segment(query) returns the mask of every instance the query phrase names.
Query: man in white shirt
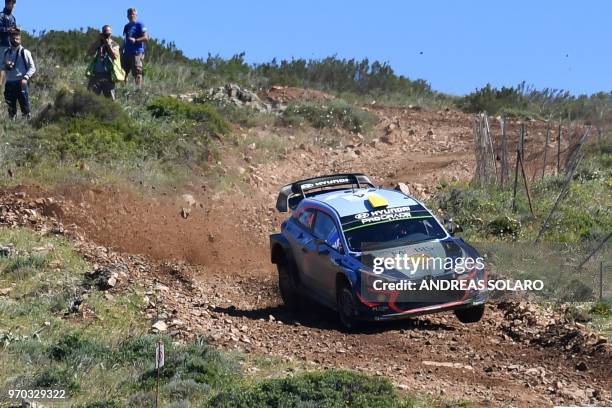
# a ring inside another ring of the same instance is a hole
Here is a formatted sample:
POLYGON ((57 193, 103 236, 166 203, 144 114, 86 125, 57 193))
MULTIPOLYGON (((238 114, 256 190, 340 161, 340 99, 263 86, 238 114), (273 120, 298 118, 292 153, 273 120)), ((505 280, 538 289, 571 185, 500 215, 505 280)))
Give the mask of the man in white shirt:
POLYGON ((36 69, 31 52, 21 45, 21 35, 18 29, 12 32, 10 37, 11 47, 5 53, 3 57, 3 70, 5 71, 6 81, 4 94, 6 103, 8 107, 8 112, 11 119, 15 119, 17 112, 17 101, 19 103, 21 110, 23 116, 29 119, 31 110, 29 99, 29 81, 36 71, 36 69))

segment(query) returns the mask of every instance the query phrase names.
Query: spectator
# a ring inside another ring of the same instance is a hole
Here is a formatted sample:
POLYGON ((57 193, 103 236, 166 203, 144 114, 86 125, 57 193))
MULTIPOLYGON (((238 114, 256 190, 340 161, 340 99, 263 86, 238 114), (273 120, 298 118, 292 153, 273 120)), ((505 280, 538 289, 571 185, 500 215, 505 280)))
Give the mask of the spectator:
MULTIPOLYGON (((4 9, 0 15, 0 54, 2 57, 10 47, 10 31, 17 28, 16 21, 15 17, 12 14, 16 1, 17 0, 5 0, 5 5, 4 9)), ((4 72, 2 69, 0 72, 0 83, 4 83, 4 72)))
POLYGON ((134 8, 129 8, 127 12, 129 23, 125 25, 123 33, 124 35, 124 44, 122 65, 126 73, 126 83, 130 72, 134 76, 136 85, 141 86, 143 79, 143 69, 145 49, 145 45, 148 41, 148 35, 147 30, 142 22, 137 21, 137 10, 134 8))
POLYGON ((89 90, 99 95, 102 94, 106 97, 115 100, 115 80, 117 80, 116 74, 114 70, 118 68, 116 62, 120 57, 119 46, 112 38, 112 27, 106 24, 102 29, 99 37, 91 46, 89 52, 94 58, 88 72, 90 78, 88 86, 89 90))
POLYGON ((31 52, 21 45, 21 35, 19 29, 14 29, 10 35, 10 48, 4 53, 3 69, 6 73, 6 81, 4 93, 6 103, 8 107, 8 112, 11 119, 15 118, 17 111, 17 101, 19 103, 21 110, 23 116, 29 119, 31 111, 29 99, 29 82, 36 71, 36 69, 31 52))

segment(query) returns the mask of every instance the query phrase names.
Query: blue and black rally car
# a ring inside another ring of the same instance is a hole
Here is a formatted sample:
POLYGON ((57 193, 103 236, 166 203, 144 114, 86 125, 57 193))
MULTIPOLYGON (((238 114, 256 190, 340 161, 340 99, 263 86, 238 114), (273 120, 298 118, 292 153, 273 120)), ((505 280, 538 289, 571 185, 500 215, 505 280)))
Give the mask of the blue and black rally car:
POLYGON ((281 224, 281 232, 270 236, 271 260, 278 267, 280 293, 284 303, 289 309, 296 309, 304 296, 336 310, 344 327, 350 329, 363 321, 396 319, 453 309, 460 322, 469 323, 480 321, 488 295, 486 288, 486 271, 477 251, 462 240, 452 237, 425 206, 413 197, 396 190, 377 188, 365 174, 338 174, 298 181, 284 187, 280 191, 276 207, 279 212, 293 211, 291 216, 281 224))

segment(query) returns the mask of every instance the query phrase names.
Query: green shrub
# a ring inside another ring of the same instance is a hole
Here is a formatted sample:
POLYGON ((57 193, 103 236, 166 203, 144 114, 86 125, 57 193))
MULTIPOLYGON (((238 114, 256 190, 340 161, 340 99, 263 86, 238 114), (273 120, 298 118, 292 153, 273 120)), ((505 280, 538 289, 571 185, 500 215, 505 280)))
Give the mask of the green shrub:
POLYGON ((83 367, 94 365, 98 361, 103 358, 108 353, 109 349, 85 337, 80 332, 64 333, 56 343, 50 346, 48 352, 48 356, 53 360, 59 362, 65 362, 74 367, 78 366, 83 367))
POLYGON ((596 303, 595 303, 589 312, 594 315, 606 318, 612 316, 612 308, 609 302, 601 301, 596 303))
POLYGON ((99 401, 88 403, 84 405, 79 406, 79 408, 124 408, 124 405, 121 404, 115 401, 109 400, 105 400, 103 401, 99 401))
POLYGON ((262 406, 304 407, 308 406, 325 407, 337 407, 341 406, 356 407, 392 407, 400 405, 400 400, 392 385, 387 379, 368 376, 345 371, 326 370, 328 371, 301 374, 294 377, 264 380, 252 386, 237 387, 221 393, 212 399, 210 406, 215 407, 247 407, 262 406))
POLYGON ((575 96, 564 90, 546 88, 540 91, 523 82, 515 87, 494 88, 489 84, 457 100, 456 106, 465 112, 474 113, 485 111, 489 114, 505 114, 509 116, 535 117, 565 119, 581 119, 598 123, 609 123, 612 118, 612 92, 601 92, 589 96, 585 95, 575 96))
POLYGON ((14 257, 10 259, 3 269, 3 273, 13 274, 17 273, 21 270, 26 269, 32 270, 36 272, 46 266, 48 262, 48 258, 44 255, 34 254, 33 255, 21 256, 14 257))
POLYGON ((77 393, 80 389, 80 385, 74 374, 74 370, 69 368, 63 368, 58 366, 54 366, 43 369, 38 375, 36 375, 32 384, 33 388, 48 389, 56 389, 65 390, 69 394, 77 393))
MULTIPOLYGON (((239 366, 236 361, 227 357, 217 350, 209 346, 202 341, 199 341, 188 345, 176 348, 170 343, 166 341, 166 361, 164 366, 160 371, 160 377, 166 382, 170 382, 178 380, 192 380, 199 384, 218 387, 223 385, 231 380, 239 371, 239 366)), ((139 381, 139 386, 144 390, 148 390, 153 389, 157 375, 157 371, 152 367, 143 373, 139 381)))
POLYGON ((214 107, 208 104, 198 104, 186 102, 170 97, 158 97, 148 104, 147 108, 155 118, 165 117, 189 119, 204 123, 208 131, 215 135, 228 135, 231 131, 231 127, 221 116, 214 107))
POLYGON ((126 125, 131 121, 119 103, 107 98, 100 96, 88 91, 82 87, 78 87, 73 90, 64 88, 58 92, 53 103, 44 108, 36 118, 34 123, 38 128, 48 123, 63 122, 73 118, 80 118, 91 117, 96 119, 103 123, 122 123, 126 125))
POLYGON ((502 235, 507 235, 516 236, 520 233, 521 223, 517 220, 508 216, 498 216, 488 223, 487 227, 490 234, 504 236, 502 235))
POLYGON ((363 133, 369 131, 376 121, 376 117, 368 112, 340 100, 336 100, 325 104, 311 103, 295 103, 288 106, 281 116, 281 123, 286 126, 291 125, 300 125, 306 122, 310 123, 314 128, 342 128, 350 131, 354 133, 363 133))
POLYGON ((279 62, 275 59, 269 63, 258 64, 254 68, 254 73, 269 85, 276 84, 320 89, 339 93, 349 92, 361 95, 368 95, 401 94, 409 96, 424 95, 432 97, 437 95, 426 81, 420 79, 414 80, 396 74, 388 63, 376 61, 371 62, 367 59, 360 60, 350 59, 340 59, 334 56, 319 60, 293 59, 279 62))

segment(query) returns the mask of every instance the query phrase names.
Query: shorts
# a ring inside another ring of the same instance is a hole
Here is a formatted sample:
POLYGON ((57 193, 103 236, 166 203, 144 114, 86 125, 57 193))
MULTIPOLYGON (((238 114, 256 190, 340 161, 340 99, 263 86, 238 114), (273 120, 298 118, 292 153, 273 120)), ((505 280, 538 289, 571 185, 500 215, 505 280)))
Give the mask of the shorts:
POLYGON ((121 63, 127 77, 131 71, 134 77, 143 75, 144 54, 130 55, 122 54, 121 63))

